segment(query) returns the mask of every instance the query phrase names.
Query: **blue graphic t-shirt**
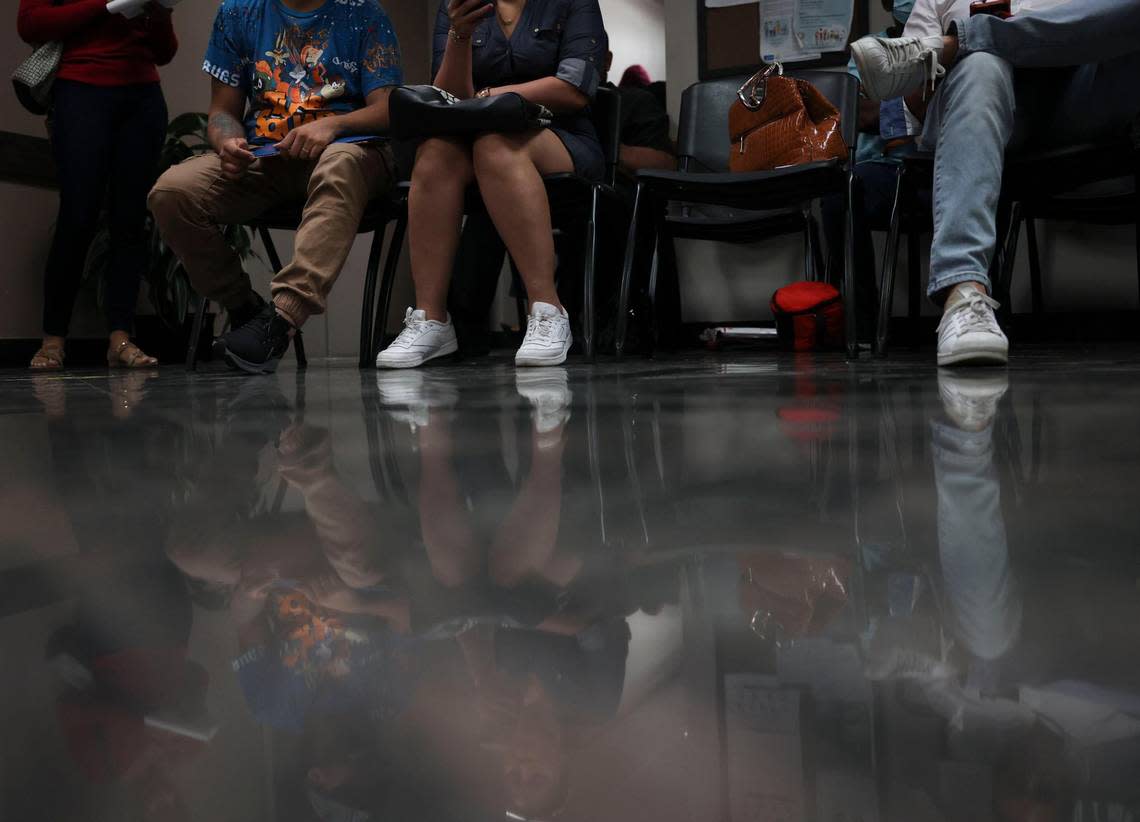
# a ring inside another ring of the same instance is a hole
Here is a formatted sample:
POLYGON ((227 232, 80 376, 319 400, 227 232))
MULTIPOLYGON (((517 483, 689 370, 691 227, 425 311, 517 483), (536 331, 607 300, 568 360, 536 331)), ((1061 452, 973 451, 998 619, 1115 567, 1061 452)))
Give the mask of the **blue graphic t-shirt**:
POLYGON ((388 17, 377 0, 328 0, 314 12, 298 13, 278 0, 224 0, 217 14, 202 70, 220 82, 245 91, 250 102, 246 123, 249 142, 260 144, 279 142, 293 128, 325 116, 362 109, 367 95, 378 89, 403 83, 399 44, 388 17))

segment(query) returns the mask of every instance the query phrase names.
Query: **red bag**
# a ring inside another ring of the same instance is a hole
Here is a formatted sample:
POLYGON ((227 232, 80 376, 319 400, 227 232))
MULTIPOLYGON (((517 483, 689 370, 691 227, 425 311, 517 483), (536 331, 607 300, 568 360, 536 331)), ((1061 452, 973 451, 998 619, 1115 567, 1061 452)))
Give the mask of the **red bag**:
POLYGON ((834 286, 820 282, 799 282, 777 290, 773 296, 770 306, 775 319, 780 343, 784 349, 800 352, 813 351, 840 350, 845 346, 845 319, 844 308, 839 291, 834 286))

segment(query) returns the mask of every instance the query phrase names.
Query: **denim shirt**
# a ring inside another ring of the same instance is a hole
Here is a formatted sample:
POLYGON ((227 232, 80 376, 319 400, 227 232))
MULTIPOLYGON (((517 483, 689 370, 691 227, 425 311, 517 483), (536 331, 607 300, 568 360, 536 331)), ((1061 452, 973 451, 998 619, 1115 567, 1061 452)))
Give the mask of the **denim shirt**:
MULTIPOLYGON (((547 77, 556 77, 569 83, 592 100, 596 94, 608 49, 608 41, 598 0, 528 0, 510 38, 506 37, 495 14, 491 13, 478 26, 472 36, 473 62, 473 79, 475 89, 525 83, 547 77)), ((554 129, 596 143, 597 139, 586 111, 555 117, 554 129)), ((448 42, 450 23, 447 12, 450 0, 441 0, 434 37, 433 78, 439 71, 448 42)))
MULTIPOLYGON (((591 99, 595 96, 608 46, 608 39, 597 0, 528 0, 510 38, 506 37, 494 12, 483 20, 473 34, 473 74, 475 89, 529 82, 546 77, 555 76, 571 84, 591 99)), ((434 40, 433 77, 439 71, 449 39, 448 0, 441 0, 434 40)))

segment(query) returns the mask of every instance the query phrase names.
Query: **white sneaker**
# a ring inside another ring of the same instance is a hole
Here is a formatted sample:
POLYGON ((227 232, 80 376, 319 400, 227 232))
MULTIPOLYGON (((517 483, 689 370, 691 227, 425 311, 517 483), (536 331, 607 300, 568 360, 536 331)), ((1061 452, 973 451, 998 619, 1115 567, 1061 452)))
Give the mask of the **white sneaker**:
POLYGON ((524 340, 515 357, 516 366, 552 366, 564 363, 572 342, 572 337, 568 315, 565 310, 546 303, 536 302, 532 307, 524 340))
POLYGON ((415 368, 433 359, 455 353, 458 349, 457 339, 450 315, 445 323, 426 319, 425 311, 408 308, 405 316, 404 329, 394 342, 377 356, 376 368, 415 368))
POLYGON ((388 414, 395 420, 406 423, 414 430, 428 425, 432 409, 453 407, 458 401, 459 393, 452 380, 419 371, 380 371, 376 376, 379 394, 388 414))
POLYGON ((903 97, 928 85, 932 92, 937 80, 945 75, 946 69, 940 63, 944 46, 942 36, 936 35, 922 38, 913 37, 891 38, 876 36, 863 37, 851 45, 851 51, 859 72, 863 90, 872 101, 880 101, 903 97))
POLYGON ((968 375, 940 369, 938 376, 939 390, 945 412, 962 431, 978 432, 988 427, 996 416, 998 404, 1009 388, 1008 375, 1003 371, 972 372, 968 375))
POLYGON ((962 284, 951 290, 938 331, 938 362, 939 366, 974 364, 1004 364, 1008 362, 1009 341, 999 326, 994 311, 1000 304, 970 285, 962 284))
POLYGON ((555 430, 566 423, 571 417, 570 406, 573 396, 568 386, 568 374, 564 368, 547 368, 516 372, 516 386, 519 394, 530 402, 534 411, 534 422, 536 433, 545 434, 555 430))

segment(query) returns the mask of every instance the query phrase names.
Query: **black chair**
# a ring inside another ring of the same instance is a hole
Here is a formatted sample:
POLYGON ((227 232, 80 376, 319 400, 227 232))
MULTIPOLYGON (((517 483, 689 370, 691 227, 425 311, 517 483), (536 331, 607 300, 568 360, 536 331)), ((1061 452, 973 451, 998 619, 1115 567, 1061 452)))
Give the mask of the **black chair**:
MULTIPOLYGON (((596 182, 572 173, 551 175, 545 178, 554 229, 579 235, 582 241, 582 343, 584 352, 591 360, 595 355, 595 283, 599 260, 599 232, 609 225, 617 225, 628 206, 615 187, 620 148, 621 98, 615 90, 600 87, 590 112, 602 146, 606 169, 603 181, 596 182)), ((398 260, 390 256, 380 286, 378 305, 365 304, 365 311, 374 315, 372 323, 371 356, 374 360, 384 339, 384 330, 389 311, 398 260)), ((407 194, 411 183, 400 184, 400 211, 397 220, 397 235, 401 237, 407 226, 407 194)), ((468 213, 485 207, 474 186, 469 193, 466 206, 468 213)), ((366 296, 376 290, 366 283, 366 296)))
MULTIPOLYGON (((650 353, 660 336, 662 297, 661 280, 668 275, 676 320, 679 324, 679 292, 673 239, 680 238, 732 242, 751 242, 768 237, 803 231, 805 238, 805 268, 809 277, 817 276, 820 265, 817 235, 810 208, 818 198, 841 194, 847 201, 844 292, 847 303, 847 351, 849 358, 857 358, 853 247, 850 205, 854 181, 848 161, 831 160, 769 171, 738 174, 729 172, 728 114, 747 75, 693 85, 685 92, 682 103, 679 140, 680 171, 642 171, 637 174, 634 213, 628 239, 617 321, 617 354, 623 355, 630 313, 630 301, 643 233, 654 232, 656 250, 648 278, 650 353)), ((788 74, 812 82, 841 112, 844 143, 853 148, 857 137, 858 81, 845 72, 799 71, 788 74)))
MULTIPOLYGON (((401 209, 399 201, 390 198, 376 200, 368 206, 356 233, 373 235, 365 277, 364 305, 369 305, 373 300, 385 235, 389 223, 396 222, 386 266, 393 268, 398 263, 399 249, 403 242, 403 232, 406 225, 406 208, 401 209)), ((271 230, 296 231, 302 219, 303 204, 293 204, 268 211, 247 225, 257 231, 263 243, 273 271, 281 271, 282 263, 271 236, 271 230)), ((196 370, 202 330, 209 303, 204 297, 197 297, 195 316, 188 345, 186 365, 188 371, 196 370)), ((365 366, 367 352, 371 350, 371 315, 365 310, 361 320, 360 339, 360 365, 365 366)), ((305 368, 307 363, 302 334, 298 331, 293 342, 298 368, 305 368)))
POLYGON ((1014 163, 1006 184, 1010 190, 1011 218, 1000 291, 1003 300, 1008 302, 1015 259, 1022 224, 1027 233, 1033 312, 1042 313, 1044 306, 1042 275, 1036 229, 1036 220, 1063 220, 1100 225, 1129 225, 1134 226, 1138 289, 1140 295, 1140 133, 1133 140, 1064 149, 1045 153, 1014 163), (1118 180, 1126 185, 1109 194, 1083 193, 1079 189, 1092 184, 1118 180))
MULTIPOLYGON (((1043 303, 1040 259, 1034 222, 1038 219, 1064 219, 1103 224, 1133 224, 1137 231, 1137 270, 1140 283, 1140 137, 1091 144, 1011 154, 1006 164, 998 210, 998 240, 990 272, 995 296, 1009 312, 1010 290, 1021 226, 1024 222, 1028 233, 1032 302, 1035 313, 1041 311, 1043 303), (1095 183, 1128 177, 1133 177, 1133 192, 1106 196, 1073 197, 1065 196, 1095 183)), ((918 186, 933 186, 933 154, 918 154, 905 159, 900 174, 884 258, 875 349, 876 356, 886 356, 889 344, 889 327, 900 233, 903 222, 915 218, 906 205, 918 186)))

